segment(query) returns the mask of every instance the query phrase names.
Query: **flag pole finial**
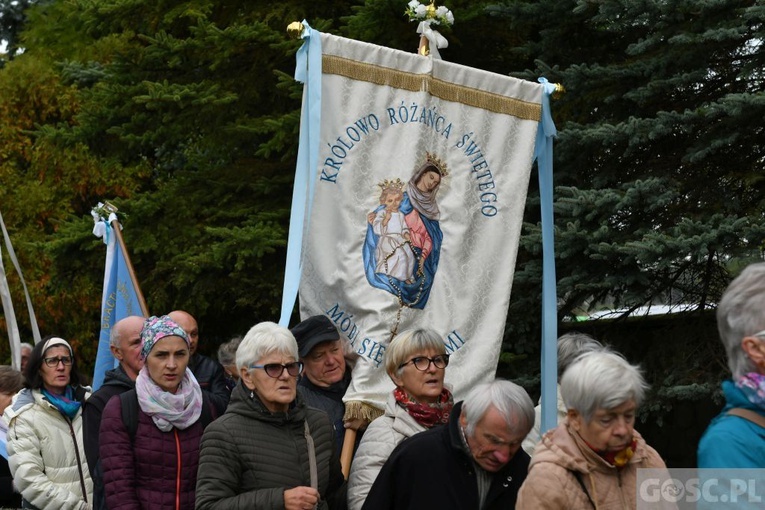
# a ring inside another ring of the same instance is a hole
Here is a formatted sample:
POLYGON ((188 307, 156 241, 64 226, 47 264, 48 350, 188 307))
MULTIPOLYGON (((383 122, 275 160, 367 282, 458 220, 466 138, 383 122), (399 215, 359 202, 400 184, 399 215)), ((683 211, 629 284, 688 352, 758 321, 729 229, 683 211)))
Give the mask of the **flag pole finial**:
POLYGON ((118 208, 108 201, 105 200, 103 204, 102 209, 109 214, 118 212, 118 208))
POLYGON ((295 21, 290 23, 287 28, 287 32, 290 37, 294 39, 300 39, 304 29, 304 25, 300 21, 295 21))

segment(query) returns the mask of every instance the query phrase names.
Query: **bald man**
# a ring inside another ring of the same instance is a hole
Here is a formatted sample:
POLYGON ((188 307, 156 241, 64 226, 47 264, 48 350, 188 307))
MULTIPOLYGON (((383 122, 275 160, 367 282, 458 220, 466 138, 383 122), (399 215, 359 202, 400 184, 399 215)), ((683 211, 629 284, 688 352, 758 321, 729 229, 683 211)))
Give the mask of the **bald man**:
POLYGON ((174 321, 183 328, 189 338, 191 355, 188 366, 194 375, 203 391, 207 392, 210 400, 216 408, 217 416, 223 415, 229 403, 230 393, 226 386, 224 368, 217 361, 198 352, 199 333, 197 321, 191 314, 182 310, 176 310, 167 315, 174 321))
POLYGON ((94 510, 106 509, 104 489, 99 457, 99 431, 103 409, 109 400, 113 397, 134 388, 137 376, 144 364, 140 357, 141 343, 140 335, 145 319, 139 316, 130 316, 120 320, 113 326, 110 336, 110 351, 119 364, 116 368, 106 372, 102 386, 88 398, 83 408, 83 434, 85 451, 88 464, 94 484, 94 510))

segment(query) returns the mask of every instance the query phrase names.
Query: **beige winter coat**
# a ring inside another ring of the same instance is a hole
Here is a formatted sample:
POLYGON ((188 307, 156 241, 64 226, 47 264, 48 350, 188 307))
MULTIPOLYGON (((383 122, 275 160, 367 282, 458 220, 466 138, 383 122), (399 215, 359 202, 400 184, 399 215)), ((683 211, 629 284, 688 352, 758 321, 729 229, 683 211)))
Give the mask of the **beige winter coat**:
MULTIPOLYGON (((531 430, 523 441, 522 447, 529 456, 533 456, 535 448, 538 443, 541 439, 541 428, 542 414, 541 410, 542 402, 540 397, 538 405, 535 408, 535 421, 531 430)), ((562 422, 567 415, 567 409, 561 395, 560 384, 557 384, 557 418, 556 425, 562 422)))
POLYGON ((583 443, 568 427, 568 421, 564 420, 558 427, 547 432, 537 446, 529 467, 529 473, 519 492, 516 510, 574 509, 623 510, 636 508, 636 485, 638 468, 667 468, 657 452, 646 443, 636 430, 633 435, 637 441, 636 451, 627 465, 620 470, 609 464, 583 443), (582 483, 588 492, 583 491, 582 483))
POLYGON ((425 430, 405 409, 397 404, 392 392, 386 404, 385 414, 371 422, 363 436, 353 460, 348 481, 348 510, 360 510, 368 494, 371 487, 384 464, 396 446, 405 439, 425 430))
POLYGON ((15 396, 11 405, 5 410, 4 417, 8 424, 7 441, 7 450, 10 469, 14 477, 14 483, 25 500, 40 509, 73 510, 84 510, 92 507, 93 486, 84 452, 82 429, 82 411, 80 410, 72 421, 65 417, 37 390, 24 389, 15 396))

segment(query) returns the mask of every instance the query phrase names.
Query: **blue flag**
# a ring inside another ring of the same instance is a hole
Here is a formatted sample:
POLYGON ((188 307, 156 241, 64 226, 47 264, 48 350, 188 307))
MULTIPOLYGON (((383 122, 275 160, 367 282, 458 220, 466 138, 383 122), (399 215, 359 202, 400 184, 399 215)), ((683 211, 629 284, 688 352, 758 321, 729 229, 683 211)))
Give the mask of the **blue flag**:
POLYGON ((95 235, 104 239, 107 249, 102 300, 99 342, 93 378, 93 391, 97 390, 102 384, 107 371, 116 367, 117 363, 110 350, 110 338, 111 330, 115 323, 123 318, 133 315, 147 316, 147 311, 142 306, 143 299, 140 289, 131 277, 131 267, 128 255, 123 243, 118 242, 118 234, 112 227, 110 222, 117 217, 112 213, 107 221, 93 213, 96 224, 93 231, 95 235))

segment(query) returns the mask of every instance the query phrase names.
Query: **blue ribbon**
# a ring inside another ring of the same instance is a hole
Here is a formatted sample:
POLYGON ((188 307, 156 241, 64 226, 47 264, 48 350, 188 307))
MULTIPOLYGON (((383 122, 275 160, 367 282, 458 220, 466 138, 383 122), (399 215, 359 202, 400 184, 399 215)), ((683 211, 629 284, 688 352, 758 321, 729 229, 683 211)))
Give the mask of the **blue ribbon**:
POLYGON ((541 433, 557 426, 557 303, 554 249, 553 196, 553 139, 557 133, 550 111, 549 97, 555 90, 555 86, 542 77, 537 80, 543 85, 542 106, 542 117, 538 126, 534 156, 538 164, 541 212, 543 256, 542 309, 541 391, 542 418, 540 428, 541 433))
POLYGON ((279 324, 287 328, 297 299, 302 268, 302 253, 303 233, 308 226, 314 194, 318 156, 321 119, 321 94, 322 60, 321 33, 311 28, 303 19, 304 29, 301 36, 304 41, 296 55, 295 79, 304 83, 303 100, 301 112, 300 135, 291 209, 281 313, 279 324))

